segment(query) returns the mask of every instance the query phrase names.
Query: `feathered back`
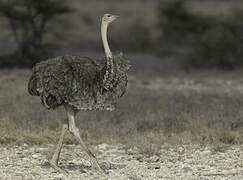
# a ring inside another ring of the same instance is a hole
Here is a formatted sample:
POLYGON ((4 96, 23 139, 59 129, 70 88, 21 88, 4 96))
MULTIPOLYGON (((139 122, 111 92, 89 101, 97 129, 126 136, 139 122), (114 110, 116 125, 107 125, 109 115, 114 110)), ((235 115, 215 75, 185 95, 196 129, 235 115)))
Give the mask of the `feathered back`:
POLYGON ((126 76, 127 66, 126 62, 122 58, 120 55, 115 57, 115 61, 116 65, 119 69, 116 76, 118 81, 111 91, 103 91, 102 80, 104 75, 103 70, 105 69, 106 59, 92 59, 87 57, 73 56, 65 56, 59 57, 38 63, 33 69, 33 73, 29 80, 28 89, 29 93, 32 95, 41 97, 41 101, 44 106, 49 109, 54 109, 59 106, 65 103, 69 103, 78 109, 84 109, 88 110, 97 109, 109 109, 124 92, 125 93, 127 80, 126 76))
POLYGON ((37 85, 40 80, 38 77, 38 74, 35 72, 34 71, 30 78, 28 84, 28 90, 29 94, 35 96, 39 96, 39 92, 37 90, 37 85))

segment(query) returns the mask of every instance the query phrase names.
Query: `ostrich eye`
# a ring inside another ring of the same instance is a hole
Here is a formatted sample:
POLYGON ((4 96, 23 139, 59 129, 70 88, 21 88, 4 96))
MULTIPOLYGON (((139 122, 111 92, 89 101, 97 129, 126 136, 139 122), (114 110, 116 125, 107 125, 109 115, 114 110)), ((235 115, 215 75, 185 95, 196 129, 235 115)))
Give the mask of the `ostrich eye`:
POLYGON ((110 17, 110 15, 106 16, 109 17, 110 17))

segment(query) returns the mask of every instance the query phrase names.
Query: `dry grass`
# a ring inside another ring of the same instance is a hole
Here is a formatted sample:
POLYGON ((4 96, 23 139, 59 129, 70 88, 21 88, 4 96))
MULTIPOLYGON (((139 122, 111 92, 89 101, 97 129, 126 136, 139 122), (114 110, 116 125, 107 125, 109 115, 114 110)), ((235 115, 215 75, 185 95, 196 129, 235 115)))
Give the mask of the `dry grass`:
MULTIPOLYGON (((140 146, 145 153, 152 149, 156 149, 153 144, 159 145, 165 142, 178 143, 198 142, 215 143, 243 143, 243 112, 242 108, 243 100, 243 77, 241 72, 228 73, 216 72, 208 72, 206 73, 197 73, 168 75, 161 77, 148 74, 135 74, 131 76, 128 93, 119 103, 116 112, 81 112, 78 116, 77 123, 85 140, 91 143, 105 142, 110 143, 123 143, 129 146, 140 146)), ((108 12, 121 15, 119 22, 113 25, 110 36, 113 48, 123 51, 131 50, 132 45, 116 48, 117 41, 134 41, 133 37, 129 35, 137 23, 149 29, 149 35, 152 41, 156 41, 159 33, 156 28, 157 20, 155 1, 111 1, 72 0, 72 5, 75 9, 74 13, 64 17, 59 17, 47 28, 54 28, 57 36, 45 37, 58 43, 66 50, 61 53, 76 52, 74 47, 79 49, 101 48, 99 29, 99 17, 108 12)), ((0 144, 20 143, 39 144, 56 142, 65 114, 62 107, 55 111, 45 110, 40 104, 39 98, 29 96, 26 89, 30 70, 0 70, 0 144)), ((188 5, 192 7, 192 11, 220 17, 222 12, 229 12, 233 7, 233 3, 230 10, 225 2, 220 6, 215 2, 211 4, 195 2, 188 5)), ((6 27, 6 21, 1 18, 1 25, 0 41, 5 43, 0 46, 3 52, 13 48, 14 44, 6 27)), ((74 139, 70 135, 65 138, 65 143, 75 143, 74 139)))
MULTIPOLYGON (((223 72, 214 73, 201 73, 168 75, 163 77, 157 77, 141 74, 135 74, 130 77, 129 89, 127 94, 119 103, 116 111, 112 112, 80 112, 77 118, 77 123, 81 130, 82 137, 89 143, 98 143, 102 142, 111 143, 121 143, 131 146, 135 145, 141 148, 142 152, 146 153, 151 152, 156 152, 156 147, 166 142, 175 143, 219 143, 234 144, 243 142, 242 126, 243 112, 242 106, 243 102, 243 85, 242 72, 224 74, 223 72)), ((65 115, 62 107, 55 111, 49 111, 44 109, 40 104, 39 98, 28 96, 26 88, 28 78, 30 74, 30 70, 14 70, 0 70, 0 144, 19 144, 23 143, 32 144, 55 143, 58 136, 65 115)), ((74 139, 69 134, 65 140, 66 143, 75 143, 74 139)))

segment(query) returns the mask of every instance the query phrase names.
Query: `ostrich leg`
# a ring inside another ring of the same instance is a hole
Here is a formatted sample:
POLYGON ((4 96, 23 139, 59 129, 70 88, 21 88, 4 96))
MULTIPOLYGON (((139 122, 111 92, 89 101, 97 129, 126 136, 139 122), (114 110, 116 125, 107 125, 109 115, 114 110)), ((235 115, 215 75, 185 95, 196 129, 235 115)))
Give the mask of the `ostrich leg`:
POLYGON ((100 167, 96 158, 92 152, 91 154, 91 152, 87 147, 80 136, 80 133, 78 128, 76 127, 75 122, 75 116, 76 112, 70 106, 66 106, 67 113, 68 117, 68 129, 75 137, 79 142, 81 146, 81 147, 85 152, 89 159, 92 167, 93 168, 103 173, 104 172, 100 167))
POLYGON ((62 146, 63 142, 63 139, 66 132, 68 128, 68 125, 66 124, 64 124, 62 128, 62 130, 61 134, 59 138, 59 140, 56 146, 56 148, 53 155, 51 160, 50 161, 50 165, 56 170, 63 173, 68 173, 64 170, 63 170, 59 167, 58 166, 58 162, 62 146))

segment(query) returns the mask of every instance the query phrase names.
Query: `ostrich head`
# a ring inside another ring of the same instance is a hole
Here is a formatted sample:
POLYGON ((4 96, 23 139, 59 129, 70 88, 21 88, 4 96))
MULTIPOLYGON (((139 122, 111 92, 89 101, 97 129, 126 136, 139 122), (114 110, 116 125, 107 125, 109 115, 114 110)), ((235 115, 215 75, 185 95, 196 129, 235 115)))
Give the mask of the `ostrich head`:
POLYGON ((120 16, 109 14, 104 14, 103 19, 102 17, 102 21, 108 24, 112 22, 120 16))

